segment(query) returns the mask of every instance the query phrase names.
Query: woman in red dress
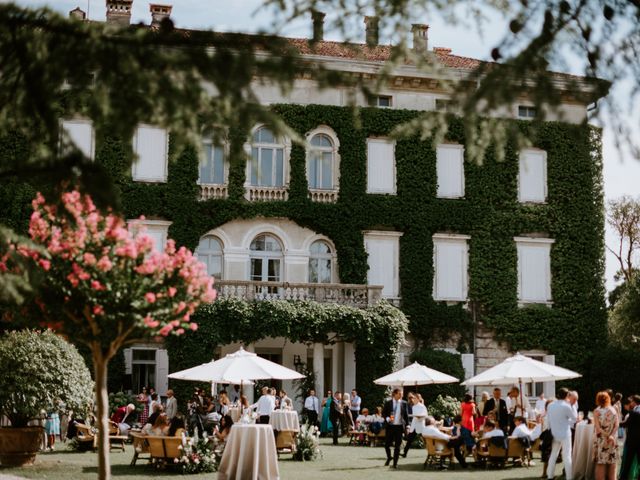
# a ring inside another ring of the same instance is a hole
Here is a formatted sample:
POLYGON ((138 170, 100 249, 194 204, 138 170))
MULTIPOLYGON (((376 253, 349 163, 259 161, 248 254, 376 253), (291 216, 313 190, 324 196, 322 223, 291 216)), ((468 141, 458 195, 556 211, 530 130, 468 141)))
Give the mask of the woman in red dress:
POLYGON ((469 393, 465 394, 463 402, 461 404, 461 436, 467 446, 472 447, 475 442, 474 441, 472 435, 474 431, 474 418, 477 412, 475 402, 473 402, 473 398, 469 393))

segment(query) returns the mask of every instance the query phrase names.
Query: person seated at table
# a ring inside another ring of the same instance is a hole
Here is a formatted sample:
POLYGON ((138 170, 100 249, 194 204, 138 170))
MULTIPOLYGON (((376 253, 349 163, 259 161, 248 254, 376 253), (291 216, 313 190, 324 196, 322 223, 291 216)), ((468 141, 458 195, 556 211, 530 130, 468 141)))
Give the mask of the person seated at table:
POLYGON ((441 431, 436 424, 434 417, 428 416, 425 420, 425 426, 422 430, 422 436, 425 438, 432 438, 446 441, 448 447, 453 449, 455 457, 462 467, 467 469, 467 465, 461 447, 464 443, 463 439, 460 435, 452 436, 441 431))
POLYGON ((525 447, 529 448, 535 440, 540 437, 541 431, 541 424, 537 424, 533 430, 529 429, 523 416, 516 416, 514 419, 515 428, 514 429, 510 436, 518 439, 522 441, 525 447))
POLYGON ((362 425, 366 425, 370 424, 372 420, 372 416, 369 415, 369 411, 366 407, 362 409, 360 413, 356 419, 356 426, 357 428, 362 425))
POLYGON ((221 418, 220 422, 220 426, 215 428, 214 433, 216 440, 220 443, 225 443, 227 439, 234 422, 233 421, 230 415, 226 415, 221 418))
POLYGON ((496 426, 494 422, 488 419, 483 426, 483 430, 481 438, 487 438, 504 437, 505 435, 504 431, 496 426))
POLYGON ((145 425, 149 425, 147 424, 153 425, 158 417, 164 410, 161 404, 159 403, 154 403, 153 406, 152 414, 148 417, 145 425))
POLYGON ((135 411, 135 404, 128 404, 128 405, 118 408, 111 417, 111 421, 112 421, 118 425, 118 428, 121 435, 127 435, 131 427, 130 423, 133 419, 133 414, 135 411))
POLYGON ((454 437, 461 437, 465 446, 466 446, 468 451, 472 450, 475 444, 475 440, 473 436, 473 432, 471 432, 467 429, 463 427, 462 422, 462 416, 459 414, 453 417, 453 426, 450 434, 454 437))
POLYGON ((372 415, 370 424, 369 429, 372 433, 377 434, 382 430, 384 423, 384 418, 382 415, 382 407, 378 406, 376 409, 375 414, 372 415))
POLYGON ((170 427, 170 423, 168 418, 165 413, 160 413, 152 425, 148 423, 143 427, 142 434, 150 436, 167 436, 169 432, 170 427))
POLYGON ((170 427, 168 432, 168 436, 179 436, 183 432, 184 432, 186 428, 184 415, 178 411, 175 416, 170 420, 170 427))
POLYGON ((230 403, 231 403, 225 390, 221 390, 219 394, 218 401, 218 406, 216 411, 219 415, 224 416, 229 413, 230 403))
POLYGON ((279 397, 279 408, 282 410, 289 410, 293 408, 293 402, 284 390, 280 390, 279 397))

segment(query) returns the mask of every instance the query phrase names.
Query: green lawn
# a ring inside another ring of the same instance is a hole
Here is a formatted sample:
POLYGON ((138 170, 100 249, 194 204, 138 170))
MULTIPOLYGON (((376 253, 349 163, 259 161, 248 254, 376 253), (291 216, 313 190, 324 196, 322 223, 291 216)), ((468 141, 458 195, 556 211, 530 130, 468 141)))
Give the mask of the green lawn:
MULTIPOLYGON (((323 458, 313 462, 294 462, 287 456, 283 456, 279 463, 281 478, 286 480, 293 479, 365 479, 370 480, 396 478, 404 480, 419 479, 453 479, 495 480, 536 479, 541 476, 542 468, 539 459, 535 458, 536 465, 530 468, 520 467, 510 467, 500 470, 478 470, 471 468, 464 470, 457 468, 452 471, 423 470, 425 450, 410 449, 408 459, 401 458, 397 472, 384 466, 385 455, 383 447, 349 447, 343 437, 341 446, 333 447, 328 439, 321 439, 323 458)), ((62 444, 59 444, 61 451, 39 454, 35 465, 19 469, 0 468, 0 479, 6 474, 35 479, 64 480, 96 479, 97 470, 96 456, 93 452, 78 453, 64 450, 62 444)), ((181 475, 170 470, 164 471, 152 470, 143 460, 135 467, 128 466, 133 453, 132 446, 127 444, 127 451, 123 453, 112 452, 111 457, 113 477, 123 480, 181 475)), ((188 478, 215 478, 215 474, 192 475, 188 478)), ((557 470, 559 476, 562 468, 560 463, 557 470)))

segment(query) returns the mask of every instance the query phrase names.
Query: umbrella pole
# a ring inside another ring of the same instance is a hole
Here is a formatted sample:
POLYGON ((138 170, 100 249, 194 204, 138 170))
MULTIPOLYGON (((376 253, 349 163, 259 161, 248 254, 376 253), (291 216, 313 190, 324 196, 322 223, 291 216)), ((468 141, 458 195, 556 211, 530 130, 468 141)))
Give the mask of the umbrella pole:
POLYGON ((519 380, 520 392, 521 408, 523 416, 525 411, 523 400, 523 393, 522 380, 520 377, 519 380))

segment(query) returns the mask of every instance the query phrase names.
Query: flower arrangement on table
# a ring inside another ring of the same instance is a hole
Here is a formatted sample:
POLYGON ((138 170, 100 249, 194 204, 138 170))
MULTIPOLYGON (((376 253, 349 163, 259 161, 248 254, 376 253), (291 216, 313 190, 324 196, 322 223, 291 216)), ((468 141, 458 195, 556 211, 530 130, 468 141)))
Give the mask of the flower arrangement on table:
POLYGON ((182 452, 182 457, 174 459, 174 463, 179 464, 183 473, 192 473, 214 472, 217 470, 222 453, 222 451, 216 451, 214 443, 210 437, 205 432, 201 438, 197 435, 197 429, 193 437, 189 438, 183 437, 182 445, 178 447, 182 452))
POLYGON ((319 447, 319 435, 320 433, 318 427, 310 424, 305 424, 301 426, 299 434, 296 437, 296 450, 293 455, 293 459, 299 461, 314 461, 318 456, 322 456, 322 453, 319 447))

